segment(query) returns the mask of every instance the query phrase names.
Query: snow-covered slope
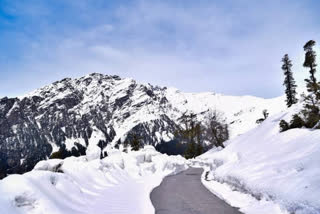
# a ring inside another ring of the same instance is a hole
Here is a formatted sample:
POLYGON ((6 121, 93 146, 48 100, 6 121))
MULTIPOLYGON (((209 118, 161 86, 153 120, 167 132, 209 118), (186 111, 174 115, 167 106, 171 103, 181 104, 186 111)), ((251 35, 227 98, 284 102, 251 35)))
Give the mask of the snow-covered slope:
POLYGON ((104 159, 100 160, 100 154, 96 154, 97 159, 89 160, 86 156, 78 157, 71 157, 64 160, 55 159, 46 161, 42 161, 37 164, 34 170, 23 175, 11 175, 0 181, 0 214, 18 214, 22 213, 29 214, 91 214, 95 213, 114 214, 149 214, 154 213, 154 209, 151 203, 149 196, 153 188, 159 185, 166 175, 177 173, 188 168, 186 164, 186 160, 180 156, 169 156, 156 152, 154 148, 148 146, 141 151, 125 153, 114 152, 104 159))
POLYGON ((93 74, 77 79, 66 79, 38 90, 20 99, 0 99, 0 151, 1 157, 9 166, 17 160, 22 164, 44 159, 51 153, 53 148, 65 145, 68 150, 73 150, 78 144, 87 149, 87 156, 68 158, 64 160, 56 160, 42 161, 30 172, 23 175, 12 175, 0 181, 0 213, 43 213, 43 209, 48 213, 95 213, 99 209, 108 209, 105 213, 154 213, 148 198, 151 189, 158 185, 164 176, 187 168, 188 161, 180 157, 162 155, 150 147, 138 152, 122 153, 116 152, 111 148, 122 142, 129 132, 138 133, 143 136, 144 143, 154 145, 171 141, 176 127, 180 125, 178 119, 187 111, 197 114, 197 120, 202 121, 208 109, 220 111, 224 113, 230 126, 232 138, 226 143, 227 147, 222 150, 212 149, 192 162, 196 165, 203 165, 208 171, 203 176, 203 183, 214 193, 247 214, 313 214, 320 213, 320 155, 320 130, 294 129, 279 133, 279 123, 281 119, 290 120, 293 114, 301 111, 301 103, 287 110, 282 98, 264 99, 248 96, 240 97, 228 96, 211 93, 184 93, 172 88, 163 88, 137 83, 131 79, 122 79, 116 76, 107 76, 99 74, 93 74), (261 117, 263 108, 270 112, 270 117, 258 126, 254 122, 261 117), (109 157, 99 160, 100 147, 108 151, 109 157), (136 195, 135 199, 129 196, 128 191, 136 195), (104 197, 113 195, 108 200, 104 197))
POLYGON ((185 93, 173 88, 166 89, 166 97, 169 101, 179 112, 178 116, 181 116, 181 112, 190 111, 197 114, 199 120, 203 119, 204 113, 209 110, 216 110, 222 113, 225 117, 230 129, 230 138, 233 138, 244 133, 249 130, 257 126, 256 121, 257 119, 262 117, 262 111, 266 108, 271 115, 280 112, 286 108, 284 96, 271 99, 266 99, 250 96, 231 96, 207 92, 208 93, 185 93))
POLYGON ((206 162, 211 168, 210 172, 205 183, 210 189, 235 206, 242 206, 242 210, 246 213, 280 213, 313 214, 320 213, 320 169, 319 165, 320 161, 320 130, 298 129, 292 129, 279 134, 279 123, 282 118, 289 122, 294 113, 299 112, 302 106, 296 105, 290 109, 274 115, 269 118, 258 127, 244 134, 229 141, 227 146, 224 150, 218 151, 214 149, 200 156, 199 160, 206 162), (221 183, 227 184, 235 190, 252 195, 251 196, 260 200, 266 205, 268 201, 273 201, 280 205, 282 212, 278 211, 271 211, 264 207, 264 212, 250 212, 250 203, 239 203, 232 194, 232 191, 227 191, 221 187, 221 183))
POLYGON ((10 173, 23 172, 31 169, 38 161, 46 159, 52 152, 57 151, 60 147, 64 147, 75 155, 83 155, 88 146, 97 144, 102 148, 115 146, 124 142, 129 133, 136 133, 141 137, 144 144, 156 145, 175 140, 174 133, 179 125, 179 118, 186 112, 196 113, 199 121, 203 120, 205 114, 209 109, 221 111, 225 115, 230 126, 231 138, 243 133, 255 127, 257 119, 262 117, 262 110, 266 109, 272 114, 276 113, 285 108, 284 98, 266 99, 248 96, 239 97, 210 93, 184 93, 176 89, 170 88, 153 86, 149 84, 140 84, 132 79, 94 73, 77 79, 64 79, 37 90, 23 97, 17 98, 0 98, 0 164, 0 178, 3 171, 10 173))

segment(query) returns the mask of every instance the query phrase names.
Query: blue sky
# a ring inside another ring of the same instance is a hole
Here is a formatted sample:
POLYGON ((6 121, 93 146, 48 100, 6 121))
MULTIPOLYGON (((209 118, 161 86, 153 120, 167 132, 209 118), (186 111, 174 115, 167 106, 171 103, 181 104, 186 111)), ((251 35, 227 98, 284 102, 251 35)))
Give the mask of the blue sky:
POLYGON ((282 56, 286 53, 293 59, 295 76, 299 84, 303 85, 303 80, 308 74, 302 67, 304 43, 310 39, 318 40, 320 33, 319 14, 320 4, 315 0, 270 0, 266 1, 234 0, 219 1, 215 0, 136 0, 57 0, 53 1, 33 0, 0 0, 0 96, 19 96, 57 80, 67 77, 78 77, 94 72, 119 75, 123 77, 131 77, 139 81, 164 86, 172 86, 188 92, 214 91, 220 93, 236 95, 253 95, 265 97, 273 97, 283 95, 281 61, 282 56))

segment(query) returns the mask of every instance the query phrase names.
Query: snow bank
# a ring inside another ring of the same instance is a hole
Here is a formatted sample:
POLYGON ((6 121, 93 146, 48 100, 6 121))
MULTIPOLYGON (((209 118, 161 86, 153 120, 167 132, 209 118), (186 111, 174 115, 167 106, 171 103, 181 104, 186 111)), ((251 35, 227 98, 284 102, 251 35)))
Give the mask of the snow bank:
POLYGON ((64 160, 49 160, 39 162, 32 171, 23 175, 12 175, 0 181, 0 214, 16 214, 20 213, 37 214, 66 214, 70 213, 89 214, 95 213, 118 214, 126 213, 135 214, 147 214, 154 213, 154 209, 149 198, 149 195, 153 188, 159 185, 164 177, 170 174, 177 173, 187 168, 185 159, 180 156, 169 156, 158 153, 153 147, 146 147, 142 150, 137 152, 122 153, 116 151, 110 152, 109 156, 103 159, 92 159, 94 156, 71 157, 64 160))
POLYGON ((269 118, 258 127, 228 142, 228 146, 223 150, 219 151, 215 150, 210 151, 199 157, 198 161, 206 164, 209 172, 203 182, 210 190, 226 200, 233 205, 241 207, 241 210, 246 213, 282 213, 311 214, 320 213, 320 169, 319 165, 320 161, 320 130, 294 129, 279 134, 279 123, 281 119, 290 120, 292 114, 298 111, 299 106, 287 112, 283 112, 269 118), (235 190, 246 193, 245 196, 237 196, 235 190), (264 204, 272 211, 266 212, 262 212, 264 204), (259 201, 260 205, 253 202, 254 198, 259 201), (253 211, 253 206, 261 207, 253 211), (281 206, 273 206, 271 203, 279 204, 281 206), (239 202, 239 197, 245 201, 239 202), (243 197, 249 197, 244 200, 243 197))

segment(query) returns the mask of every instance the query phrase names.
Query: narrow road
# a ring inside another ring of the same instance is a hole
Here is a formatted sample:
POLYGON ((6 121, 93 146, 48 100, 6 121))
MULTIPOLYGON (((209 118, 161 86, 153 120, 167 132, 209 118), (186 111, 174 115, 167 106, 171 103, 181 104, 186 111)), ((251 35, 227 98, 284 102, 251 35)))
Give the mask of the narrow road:
POLYGON ((196 168, 191 168, 179 174, 173 176, 169 176, 164 179, 160 186, 154 189, 151 194, 151 200, 155 208, 157 214, 241 214, 238 209, 234 208, 227 204, 209 191, 206 187, 204 187, 201 181, 201 175, 204 169, 196 168))

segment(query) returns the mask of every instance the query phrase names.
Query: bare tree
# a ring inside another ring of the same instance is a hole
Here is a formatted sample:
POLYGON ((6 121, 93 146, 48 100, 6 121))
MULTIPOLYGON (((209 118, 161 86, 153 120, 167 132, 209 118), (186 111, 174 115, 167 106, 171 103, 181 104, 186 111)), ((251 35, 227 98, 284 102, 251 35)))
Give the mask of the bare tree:
POLYGON ((229 133, 228 126, 225 121, 225 119, 222 113, 217 111, 218 110, 212 110, 214 111, 209 111, 205 122, 205 125, 206 139, 214 145, 214 146, 219 147, 225 148, 224 144, 222 143, 229 139, 229 133))

